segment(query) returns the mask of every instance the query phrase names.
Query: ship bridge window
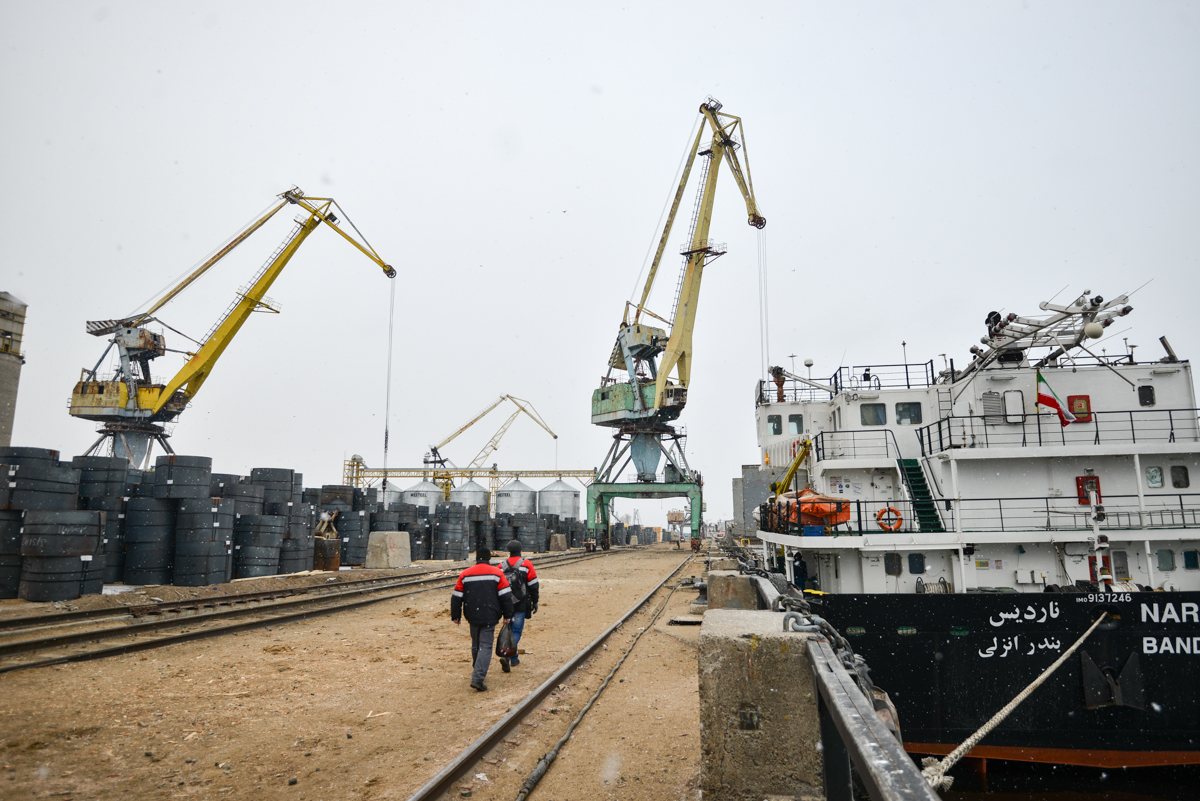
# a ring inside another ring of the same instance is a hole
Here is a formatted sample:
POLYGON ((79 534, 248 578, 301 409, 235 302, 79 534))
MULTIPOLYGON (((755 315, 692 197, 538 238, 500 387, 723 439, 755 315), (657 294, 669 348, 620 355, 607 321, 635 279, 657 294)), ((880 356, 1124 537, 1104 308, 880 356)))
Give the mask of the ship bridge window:
POLYGON ((922 553, 910 553, 908 556, 908 563, 909 573, 915 575, 925 573, 926 567, 925 555, 922 553))
POLYGON ((1171 477, 1173 488, 1188 488, 1190 484, 1188 469, 1185 465, 1175 465, 1171 467, 1171 477))
POLYGON ((903 566, 902 556, 898 553, 884 553, 884 565, 886 575, 895 576, 902 576, 903 566))
POLYGON ((1184 566, 1186 570, 1200 570, 1200 551, 1192 550, 1183 552, 1184 560, 1184 566))
POLYGON ((860 416, 861 424, 865 426, 873 426, 886 425, 886 404, 878 403, 865 403, 860 405, 860 416))
POLYGON ((899 402, 895 404, 895 411, 897 424, 902 425, 916 425, 922 423, 922 417, 921 404, 918 402, 899 402))
POLYGON ((1151 385, 1141 385, 1137 389, 1139 404, 1142 406, 1154 406, 1156 402, 1155 395, 1155 388, 1151 385))
POLYGON ((1173 550, 1167 549, 1161 549, 1157 551, 1158 570, 1166 572, 1174 570, 1176 566, 1175 556, 1173 550))
POLYGON ((1146 467, 1146 480, 1148 488, 1157 489, 1163 487, 1163 471, 1161 467, 1153 466, 1146 467))
POLYGON ((767 421, 768 425, 768 433, 771 435, 778 435, 782 434, 782 420, 781 415, 768 415, 767 421))
POLYGON ((802 433, 803 429, 803 416, 800 414, 788 414, 788 431, 789 435, 798 435, 802 433))

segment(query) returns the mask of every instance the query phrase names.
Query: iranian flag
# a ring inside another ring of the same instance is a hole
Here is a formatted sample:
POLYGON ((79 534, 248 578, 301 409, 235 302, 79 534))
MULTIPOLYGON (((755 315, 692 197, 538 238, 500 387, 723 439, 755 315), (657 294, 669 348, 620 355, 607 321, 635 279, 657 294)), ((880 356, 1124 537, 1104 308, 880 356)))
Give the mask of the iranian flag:
POLYGON ((1077 420, 1074 416, 1053 390, 1042 376, 1039 369, 1037 373, 1037 404, 1049 407, 1055 410, 1063 427, 1077 420))

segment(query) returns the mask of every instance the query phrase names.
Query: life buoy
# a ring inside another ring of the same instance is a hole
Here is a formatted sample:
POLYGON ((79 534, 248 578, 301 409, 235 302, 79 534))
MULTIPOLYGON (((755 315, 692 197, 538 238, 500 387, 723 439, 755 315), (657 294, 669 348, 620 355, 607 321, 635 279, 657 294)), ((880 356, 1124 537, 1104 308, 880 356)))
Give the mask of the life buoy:
POLYGON ((797 454, 798 450, 798 442, 793 442, 791 448, 791 455, 794 459, 797 454))
POLYGON ((877 525, 883 530, 893 532, 898 531, 904 521, 898 509, 889 506, 879 510, 876 515, 877 525), (888 522, 889 518, 893 522, 888 522))

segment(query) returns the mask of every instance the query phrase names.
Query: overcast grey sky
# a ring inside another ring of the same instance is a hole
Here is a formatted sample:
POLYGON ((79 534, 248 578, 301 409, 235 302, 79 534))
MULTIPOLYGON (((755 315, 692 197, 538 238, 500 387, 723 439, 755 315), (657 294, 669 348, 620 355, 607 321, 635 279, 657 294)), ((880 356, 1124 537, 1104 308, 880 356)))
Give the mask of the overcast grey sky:
MULTIPOLYGON (((711 93, 744 122, 769 268, 771 361, 815 359, 814 377, 846 364, 899 362, 904 339, 912 363, 947 354, 965 362, 991 308, 1028 313, 1065 285, 1113 296, 1154 280, 1133 299, 1132 329, 1105 344, 1111 354, 1125 335, 1155 359, 1164 333, 1182 358, 1196 355, 1200 329, 1194 310, 1200 237, 1200 9, 1192 3, 642 3, 101 3, 0 1, 0 167, 3 173, 1 286, 30 304, 14 443, 79 453, 95 439, 91 424, 67 416, 69 390, 104 349, 83 322, 127 314, 198 261, 290 185, 337 199, 380 253, 398 269, 390 464, 417 465, 423 452, 503 392, 530 400, 559 435, 557 444, 527 419, 513 425, 495 458, 504 468, 594 468, 607 450, 609 433, 589 424, 590 395, 603 373, 624 301, 632 292, 699 103, 711 93)), ((178 453, 212 455, 216 470, 247 473, 253 466, 295 466, 311 485, 340 482, 342 458, 359 452, 374 466, 382 458, 388 283, 375 266, 328 229, 314 232, 270 292, 284 314, 253 316, 179 421, 172 441, 178 453)), ((704 273, 686 425, 690 460, 705 475, 709 519, 731 517, 730 479, 756 458, 752 388, 760 373, 756 237, 728 172, 723 173, 711 235, 730 251, 704 273)), ((203 333, 287 233, 293 214, 285 212, 159 316, 193 337, 203 333)), ((445 451, 465 465, 504 419, 496 413, 445 451)), ((644 503, 642 522, 661 525, 672 501, 644 503)), ((667 257, 659 284, 673 291, 679 261, 667 257)), ((156 363, 167 378, 182 362, 171 354, 156 363)))

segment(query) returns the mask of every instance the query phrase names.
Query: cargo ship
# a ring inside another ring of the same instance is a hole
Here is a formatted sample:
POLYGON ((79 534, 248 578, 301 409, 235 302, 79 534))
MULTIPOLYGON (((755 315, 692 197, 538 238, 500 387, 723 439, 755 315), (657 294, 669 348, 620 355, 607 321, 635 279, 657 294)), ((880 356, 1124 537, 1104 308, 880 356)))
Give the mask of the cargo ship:
POLYGON ((814 380, 776 367, 756 386, 756 424, 762 471, 795 466, 795 479, 753 514, 764 559, 792 578, 797 550, 807 567, 809 596, 865 659, 897 705, 905 747, 913 754, 948 754, 1065 652, 1105 612, 1107 617, 1043 686, 972 751, 970 756, 1110 768, 1200 763, 1200 498, 1189 482, 1200 468, 1200 427, 1190 362, 1177 358, 1165 336, 1159 358, 1135 358, 1132 345, 1115 357, 1099 347, 1113 323, 1133 311, 1124 295, 1108 301, 1087 291, 1067 305, 1042 302, 1038 316, 987 314, 985 335, 959 368, 952 361, 841 367, 828 379, 814 380))

